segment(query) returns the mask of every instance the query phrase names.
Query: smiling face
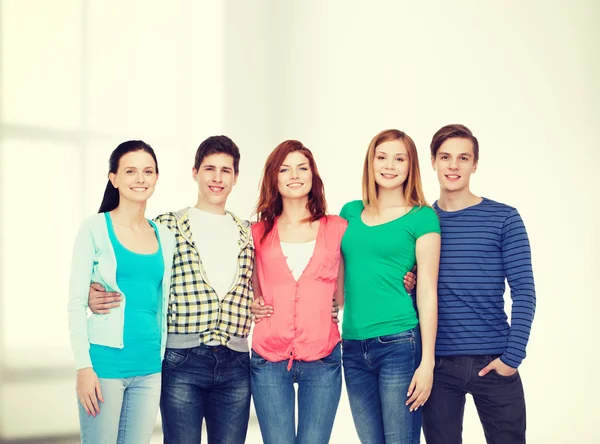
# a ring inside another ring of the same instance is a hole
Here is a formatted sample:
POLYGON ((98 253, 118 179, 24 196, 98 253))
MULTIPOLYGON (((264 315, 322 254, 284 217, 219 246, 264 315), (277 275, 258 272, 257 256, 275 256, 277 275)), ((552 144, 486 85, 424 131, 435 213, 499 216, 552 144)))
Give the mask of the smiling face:
POLYGON ((469 189, 470 176, 477 170, 477 162, 474 155, 473 144, 470 139, 462 138, 448 138, 439 148, 435 157, 432 158, 432 165, 437 174, 441 189, 448 192, 458 192, 469 189))
POLYGON ((374 181, 380 189, 395 189, 403 187, 409 172, 409 159, 406 147, 401 140, 389 140, 378 145, 375 149, 373 164, 374 181))
POLYGON ((205 157, 202 161, 198 169, 193 168, 193 179, 198 183, 198 205, 201 209, 212 212, 223 213, 227 199, 237 181, 237 175, 234 171, 234 160, 231 155, 222 153, 217 153, 205 157))
POLYGON ((277 179, 278 191, 283 199, 290 199, 307 198, 312 188, 313 175, 310 166, 309 159, 299 151, 295 151, 288 154, 279 169, 277 179))
POLYGON ((120 203, 126 200, 134 202, 146 202, 149 197, 153 194, 158 177, 156 164, 152 156, 143 150, 129 152, 122 156, 119 161, 119 165, 116 173, 109 173, 109 179, 112 185, 119 190, 120 203))

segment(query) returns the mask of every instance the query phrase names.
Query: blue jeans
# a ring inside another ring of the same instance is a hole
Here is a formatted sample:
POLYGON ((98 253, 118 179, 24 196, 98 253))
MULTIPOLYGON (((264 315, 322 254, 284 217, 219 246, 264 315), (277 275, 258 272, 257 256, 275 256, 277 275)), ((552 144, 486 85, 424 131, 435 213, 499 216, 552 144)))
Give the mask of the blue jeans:
POLYGON ((160 401, 164 439, 165 444, 197 444, 201 442, 202 422, 206 419, 208 442, 212 444, 243 444, 246 436, 250 410, 249 354, 234 351, 224 346, 201 346, 188 349, 179 349, 167 348, 163 362, 162 396, 160 401))
POLYGON ((150 375, 125 378, 99 378, 100 386, 105 403, 99 403, 100 413, 94 417, 87 414, 83 406, 78 401, 82 444, 116 443, 120 444, 137 443, 141 444, 150 442, 158 413, 161 384, 161 373, 155 373, 150 375))
POLYGON ((421 409, 410 412, 406 403, 408 389, 414 373, 420 363, 421 355, 420 332, 418 326, 410 330, 401 333, 377 337, 365 340, 343 340, 343 363, 346 386, 353 418, 361 444, 418 444, 420 440, 421 418, 421 409))
POLYGON ((462 444, 462 428, 466 393, 471 393, 484 430, 486 442, 490 444, 525 444, 526 414, 523 386, 518 371, 514 375, 506 377, 499 374, 494 370, 483 377, 478 376, 478 372, 499 356, 489 355, 487 356, 436 356, 434 374, 434 382, 431 394, 423 409, 423 430, 428 444, 462 444))
POLYGON ((341 349, 339 343, 331 354, 317 361, 294 361, 290 370, 286 369, 289 361, 271 362, 264 359, 252 350, 251 371, 252 395, 264 444, 324 444, 329 442, 334 420, 341 395, 341 349), (295 423, 295 383, 298 383, 298 417, 297 434, 295 423))

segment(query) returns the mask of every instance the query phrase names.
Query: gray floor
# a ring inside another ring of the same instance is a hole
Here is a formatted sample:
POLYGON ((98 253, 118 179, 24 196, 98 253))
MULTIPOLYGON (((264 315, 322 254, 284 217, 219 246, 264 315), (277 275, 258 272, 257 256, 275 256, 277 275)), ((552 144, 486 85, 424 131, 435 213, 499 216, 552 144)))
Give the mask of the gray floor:
MULTIPOLYGON (((61 438, 47 438, 40 440, 30 440, 4 441, 0 440, 0 444, 80 444, 81 440, 77 437, 65 437, 61 438)), ((259 428, 255 418, 253 422, 251 418, 246 441, 247 444, 258 444, 262 443, 259 428)), ((153 437, 149 444, 163 444, 162 434, 159 430, 153 437)), ((206 433, 204 430, 203 437, 203 442, 206 442, 206 433)))

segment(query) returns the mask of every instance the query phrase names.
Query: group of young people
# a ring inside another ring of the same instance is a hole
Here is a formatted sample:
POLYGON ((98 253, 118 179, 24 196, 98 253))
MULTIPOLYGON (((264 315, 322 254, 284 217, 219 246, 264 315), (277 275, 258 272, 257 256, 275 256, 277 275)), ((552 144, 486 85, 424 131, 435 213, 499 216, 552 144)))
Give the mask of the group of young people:
POLYGON ((525 443, 525 401, 518 368, 524 358, 535 309, 535 295, 530 248, 523 221, 515 208, 472 194, 468 183, 479 162, 479 142, 464 125, 447 125, 436 132, 431 143, 431 163, 440 181, 440 197, 431 207, 424 198, 415 143, 404 131, 384 130, 369 143, 363 168, 362 199, 347 203, 338 216, 327 214, 324 186, 311 151, 297 140, 284 141, 268 156, 262 176, 255 223, 245 221, 226 210, 226 201, 238 178, 240 151, 228 136, 209 137, 197 149, 192 175, 198 187, 197 205, 147 220, 144 210, 158 180, 158 164, 153 149, 142 141, 124 142, 111 154, 106 192, 98 214, 83 222, 75 243, 69 301, 69 327, 76 364, 81 434, 83 443, 142 443, 150 441, 159 406, 165 443, 199 443, 204 420, 209 443, 245 443, 252 397, 264 444, 320 444, 329 442, 342 388, 342 369, 356 431, 361 443, 420 443, 421 426, 428 444, 460 444, 466 393, 472 394, 488 443, 525 443), (510 285, 512 304, 510 325, 504 307, 505 279, 510 285), (338 329, 337 307, 343 307, 342 335, 338 329), (247 340, 254 320, 251 348, 247 340))

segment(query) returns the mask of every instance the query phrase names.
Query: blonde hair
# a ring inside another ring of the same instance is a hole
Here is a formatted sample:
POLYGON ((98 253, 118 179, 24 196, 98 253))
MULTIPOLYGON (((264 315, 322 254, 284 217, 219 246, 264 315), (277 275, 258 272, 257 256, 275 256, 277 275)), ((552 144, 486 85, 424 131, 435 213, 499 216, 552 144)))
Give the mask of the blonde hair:
POLYGON ((417 150, 414 142, 406 133, 393 129, 382 131, 374 137, 370 143, 366 154, 363 171, 362 189, 363 201, 364 205, 378 206, 378 187, 375 181, 373 163, 375 156, 376 147, 385 142, 395 140, 402 142, 407 150, 409 166, 407 177, 403 185, 404 191, 404 196, 407 206, 428 206, 424 194, 421 181, 417 150))

